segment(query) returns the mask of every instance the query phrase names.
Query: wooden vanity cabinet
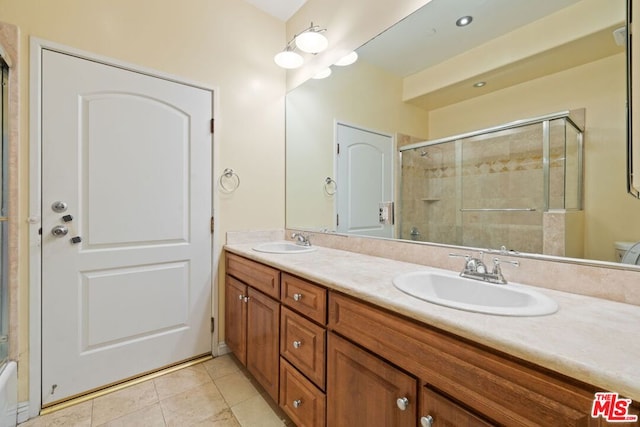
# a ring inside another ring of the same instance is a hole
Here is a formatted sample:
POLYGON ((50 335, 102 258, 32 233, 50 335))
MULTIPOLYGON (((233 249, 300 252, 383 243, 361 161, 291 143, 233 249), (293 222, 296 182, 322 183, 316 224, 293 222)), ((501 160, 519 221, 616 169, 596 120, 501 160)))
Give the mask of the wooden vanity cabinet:
POLYGON ((273 295, 279 296, 280 271, 253 261, 227 253, 226 258, 227 271, 225 289, 225 342, 238 359, 264 388, 275 401, 279 399, 279 357, 280 303, 273 295))
MULTIPOLYGON (((328 328, 418 378, 431 391, 426 391, 418 420, 429 415, 428 397, 436 390, 441 393, 435 401, 441 423, 433 425, 461 425, 454 420, 469 419, 462 413, 467 412, 477 425, 529 426, 599 426, 602 420, 590 418, 595 389, 589 386, 522 361, 352 298, 332 291, 329 297, 329 315, 328 328), (450 396, 452 400, 444 400, 444 396, 450 396)), ((330 346, 328 396, 328 408, 337 403, 332 400, 337 392, 332 389, 333 356, 330 346)), ((358 400, 353 398, 347 406, 362 405, 358 400)), ((352 372, 342 372, 347 376, 357 375, 355 367, 352 372)))
MULTIPOLYGON (((486 427, 490 426, 531 427, 547 426, 602 427, 608 424, 602 418, 594 419, 590 413, 596 388, 384 309, 239 256, 227 253, 225 332, 227 345, 298 427, 407 426, 486 427)), ((637 414, 639 409, 635 405, 629 413, 637 414)), ((621 427, 638 423, 615 423, 621 427)))
POLYGON ((328 426, 336 427, 401 426, 412 426, 416 425, 417 409, 417 380, 386 362, 333 333, 329 333, 328 340, 327 416, 328 426))

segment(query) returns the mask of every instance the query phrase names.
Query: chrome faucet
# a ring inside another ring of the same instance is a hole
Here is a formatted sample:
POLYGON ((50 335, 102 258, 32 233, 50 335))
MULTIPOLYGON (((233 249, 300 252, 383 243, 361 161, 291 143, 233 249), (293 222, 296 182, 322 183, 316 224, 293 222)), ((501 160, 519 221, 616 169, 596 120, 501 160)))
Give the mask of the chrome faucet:
POLYGON ((311 246, 311 243, 309 239, 309 236, 302 233, 294 233, 296 232, 292 233, 291 238, 296 240, 296 244, 303 246, 311 246))
POLYGON ((459 276, 496 284, 506 284, 507 282, 502 273, 501 264, 505 262, 514 266, 519 266, 519 261, 502 260, 498 258, 493 258, 493 269, 489 271, 483 261, 483 252, 480 252, 479 258, 473 257, 469 255, 463 255, 450 253, 449 256, 454 257, 461 257, 465 259, 465 266, 459 276))

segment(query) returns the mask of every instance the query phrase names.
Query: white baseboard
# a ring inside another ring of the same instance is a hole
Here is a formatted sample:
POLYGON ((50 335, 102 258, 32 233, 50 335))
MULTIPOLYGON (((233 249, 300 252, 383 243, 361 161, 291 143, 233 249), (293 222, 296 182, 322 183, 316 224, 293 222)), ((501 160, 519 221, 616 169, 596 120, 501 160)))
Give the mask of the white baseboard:
POLYGON ((217 347, 217 355, 214 356, 222 356, 231 352, 231 351, 225 342, 220 342, 217 347))
POLYGON ((29 403, 30 402, 26 401, 24 402, 20 402, 18 403, 17 414, 17 422, 18 424, 23 423, 29 420, 30 418, 30 412, 29 403))

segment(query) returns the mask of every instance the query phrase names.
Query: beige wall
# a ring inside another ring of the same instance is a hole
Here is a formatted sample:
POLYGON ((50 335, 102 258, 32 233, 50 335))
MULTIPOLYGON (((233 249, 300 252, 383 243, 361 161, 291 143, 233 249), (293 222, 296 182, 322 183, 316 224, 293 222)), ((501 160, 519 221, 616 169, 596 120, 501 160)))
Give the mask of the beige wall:
POLYGON ((432 111, 429 118, 429 130, 431 139, 488 127, 516 120, 569 109, 586 108, 585 157, 585 214, 584 218, 585 258, 614 261, 613 242, 617 240, 640 241, 640 203, 626 193, 626 142, 625 101, 626 97, 625 54, 619 54, 601 60, 460 103, 432 111))
POLYGON ((273 228, 282 228, 284 224, 284 113, 285 72, 273 64, 273 54, 281 49, 285 36, 285 24, 240 0, 191 0, 187 3, 165 0, 102 0, 94 1, 72 0, 48 1, 24 0, 0 0, 0 20, 20 27, 21 123, 19 197, 20 248, 19 259, 19 401, 28 400, 28 326, 29 312, 28 241, 27 226, 29 186, 29 37, 33 36, 133 64, 143 66, 217 88, 217 121, 214 154, 214 178, 226 167, 232 167, 242 179, 242 186, 232 195, 222 195, 214 188, 217 228, 215 252, 219 254, 226 230, 273 228), (256 206, 260 206, 260 215, 255 215, 256 206))
POLYGON ((427 136, 428 115, 426 111, 402 101, 402 80, 372 65, 359 61, 348 67, 334 67, 334 72, 329 78, 321 80, 310 80, 288 93, 287 98, 286 119, 287 123, 286 136, 287 143, 286 152, 287 181, 286 192, 286 223, 289 228, 335 229, 334 205, 336 197, 325 194, 323 184, 326 177, 335 177, 335 154, 334 135, 336 121, 373 131, 394 135, 398 132, 423 138, 427 136))

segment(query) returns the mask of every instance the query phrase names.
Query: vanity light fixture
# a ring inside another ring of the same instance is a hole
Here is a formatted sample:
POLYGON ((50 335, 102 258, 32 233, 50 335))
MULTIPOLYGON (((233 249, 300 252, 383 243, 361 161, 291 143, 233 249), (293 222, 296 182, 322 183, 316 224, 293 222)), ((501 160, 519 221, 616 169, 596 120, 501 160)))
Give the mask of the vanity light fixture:
POLYGON ((354 51, 349 54, 343 57, 334 64, 334 65, 341 66, 347 66, 352 64, 356 62, 358 58, 358 54, 354 51))
POLYGON ((311 22, 310 26, 294 38, 296 46, 301 50, 308 53, 316 54, 325 50, 328 46, 328 39, 321 33, 327 30, 319 27, 311 22))
POLYGON ((329 77, 332 73, 332 71, 330 67, 327 67, 314 75, 312 78, 315 79, 323 79, 329 77))
POLYGON ((303 64, 304 60, 302 56, 293 50, 291 47, 287 46, 283 51, 275 55, 274 60, 277 65, 283 68, 288 69, 294 69, 299 67, 303 64))
POLYGON ((299 53, 295 52, 296 48, 303 52, 316 54, 325 50, 328 46, 328 39, 322 34, 327 29, 322 29, 311 22, 310 26, 295 36, 288 42, 283 51, 275 55, 274 60, 276 64, 283 68, 290 69, 298 68, 304 63, 304 59, 299 53))
POLYGON ((456 25, 459 27, 463 27, 468 25, 473 21, 473 17, 468 15, 458 18, 456 21, 456 25))
POLYGON ((473 87, 478 88, 482 87, 486 85, 486 82, 484 81, 480 81, 475 83, 474 82, 473 87))

